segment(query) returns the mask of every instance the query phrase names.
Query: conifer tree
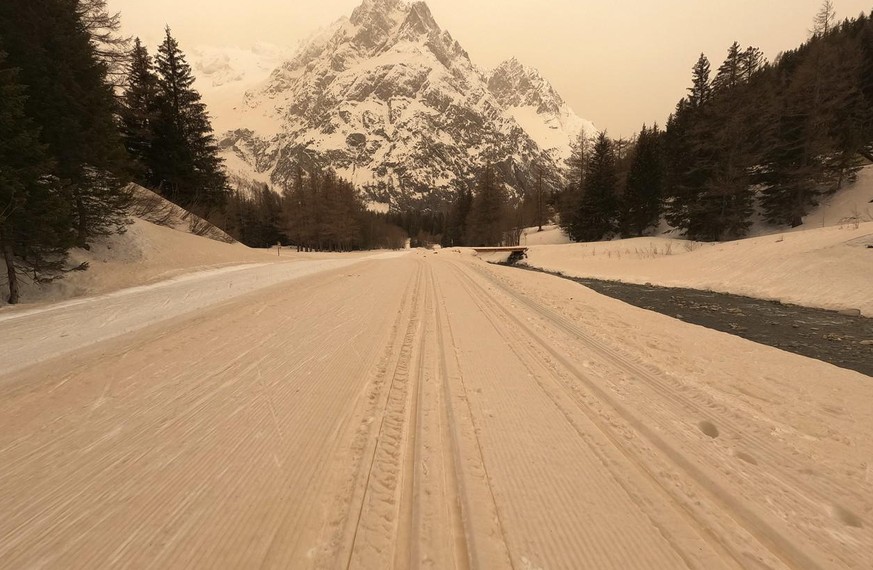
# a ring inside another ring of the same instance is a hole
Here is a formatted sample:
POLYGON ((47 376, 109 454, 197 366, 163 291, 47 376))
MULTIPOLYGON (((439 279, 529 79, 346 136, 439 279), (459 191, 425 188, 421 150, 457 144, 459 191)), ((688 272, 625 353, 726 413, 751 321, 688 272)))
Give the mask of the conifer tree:
POLYGON ((704 54, 701 54, 697 62, 693 68, 693 84, 689 91, 688 101, 691 108, 697 110, 704 106, 709 100, 711 93, 710 75, 711 67, 709 60, 704 54))
POLYGON ((711 144, 713 129, 717 127, 712 120, 711 100, 713 93, 709 77, 711 68, 708 60, 702 53, 692 71, 692 86, 688 89, 689 95, 678 104, 676 111, 670 118, 665 139, 667 154, 668 176, 670 194, 666 209, 666 215, 669 222, 690 237, 696 237, 696 230, 705 226, 708 207, 703 201, 708 181, 712 178, 716 151, 711 144))
POLYGON ((586 169, 585 187, 573 225, 570 229, 570 237, 575 241, 596 241, 617 230, 618 205, 616 196, 617 184, 616 166, 613 145, 605 132, 601 132, 595 142, 586 169))
POLYGON ((68 198, 75 220, 76 244, 85 248, 93 237, 124 230, 130 198, 122 179, 127 161, 115 120, 115 98, 106 76, 107 70, 96 54, 95 43, 77 10, 78 0, 8 0, 0 3, 0 32, 11 64, 21 69, 21 82, 29 87, 25 110, 40 130, 40 137, 54 166, 54 173, 68 198))
POLYGON ((661 132, 656 125, 650 129, 643 125, 638 137, 630 167, 622 200, 623 212, 622 228, 626 236, 641 236, 646 231, 657 224, 660 216, 660 207, 665 185, 665 162, 661 132))
POLYGON ((156 186, 157 182, 152 166, 154 131, 156 121, 158 117, 158 105, 157 78, 154 72, 152 59, 144 45, 136 38, 127 71, 126 89, 122 98, 121 119, 121 131, 127 151, 133 162, 134 176, 135 181, 144 186, 156 186))
POLYGON ((496 246, 502 243, 507 220, 506 201, 506 193, 496 176, 493 166, 488 165, 482 173, 471 207, 467 222, 468 244, 474 246, 496 246))
POLYGON ((729 49, 727 58, 719 68, 717 74, 712 83, 712 90, 716 92, 734 89, 743 79, 744 56, 739 43, 734 42, 729 49))
POLYGON ((473 194, 467 187, 458 191, 450 207, 447 222, 447 226, 442 245, 447 247, 456 246, 462 246, 466 245, 467 228, 467 221, 473 202, 473 194))
POLYGON ((812 35, 825 36, 829 34, 834 28, 836 21, 836 10, 833 0, 823 0, 821 5, 814 19, 813 27, 811 31, 812 35))
POLYGON ((742 53, 740 65, 740 74, 744 82, 750 82, 752 78, 766 63, 763 53, 759 48, 750 46, 742 53))
POLYGON ((861 62, 858 70, 859 88, 863 98, 866 111, 862 116, 860 128, 861 132, 858 153, 869 162, 873 162, 873 13, 869 16, 860 18, 859 43, 861 47, 861 62))
POLYGON ((584 187, 588 161, 591 154, 591 140, 583 128, 572 146, 571 156, 566 162, 568 169, 568 184, 560 193, 556 200, 556 207, 561 228, 569 235, 573 234, 576 223, 575 218, 579 210, 579 206, 584 192, 584 187))
POLYGON ((168 27, 156 59, 158 92, 158 116, 155 122, 150 163, 155 185, 166 195, 179 204, 205 214, 225 204, 227 183, 209 119, 200 95, 193 87, 194 79, 191 68, 168 27))
POLYGON ((5 274, 9 293, 7 303, 18 304, 20 297, 19 268, 28 269, 38 280, 53 276, 63 262, 65 253, 71 242, 71 226, 65 201, 50 176, 52 166, 46 156, 46 148, 39 141, 37 128, 25 113, 26 88, 19 83, 17 70, 6 67, 6 54, 0 51, 0 124, 3 128, 3 135, 0 139, 0 252, 6 267, 5 274))
POLYGON ((80 21, 90 36, 95 47, 95 56, 105 66, 109 83, 116 89, 121 88, 125 83, 129 54, 130 39, 120 34, 121 22, 120 14, 107 12, 106 0, 77 0, 77 13, 80 21))

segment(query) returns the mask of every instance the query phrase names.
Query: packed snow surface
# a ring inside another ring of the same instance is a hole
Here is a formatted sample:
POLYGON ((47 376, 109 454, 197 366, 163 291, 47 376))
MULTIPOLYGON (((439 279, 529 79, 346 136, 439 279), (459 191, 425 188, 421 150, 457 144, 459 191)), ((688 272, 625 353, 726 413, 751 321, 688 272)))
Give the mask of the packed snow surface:
MULTIPOLYGON (((284 260, 253 259, 237 248, 237 263, 139 288, 50 305, 0 311, 0 505, 0 567, 470 568, 472 561, 481 568, 873 568, 873 384, 866 376, 629 306, 557 277, 488 265, 463 249, 284 260)), ((830 234, 834 250, 870 230, 830 234)), ((188 255, 180 248, 169 248, 164 258, 188 255)))

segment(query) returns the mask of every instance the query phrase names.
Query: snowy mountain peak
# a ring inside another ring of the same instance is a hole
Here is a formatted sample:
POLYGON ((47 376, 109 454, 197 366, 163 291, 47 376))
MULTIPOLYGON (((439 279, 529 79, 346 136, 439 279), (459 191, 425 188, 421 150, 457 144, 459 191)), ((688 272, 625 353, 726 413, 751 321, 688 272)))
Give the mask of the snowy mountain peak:
POLYGON ((244 105, 237 106, 236 127, 221 143, 230 168, 250 178, 270 181, 279 188, 290 179, 297 167, 330 167, 365 190, 371 200, 401 206, 438 207, 457 190, 473 182, 485 164, 496 165, 509 189, 518 196, 532 185, 534 163, 559 167, 585 121, 578 119, 551 86, 535 71, 512 59, 489 74, 483 74, 449 32, 442 30, 425 3, 399 0, 365 0, 350 15, 302 44, 296 55, 277 68, 267 80, 247 92, 244 105))

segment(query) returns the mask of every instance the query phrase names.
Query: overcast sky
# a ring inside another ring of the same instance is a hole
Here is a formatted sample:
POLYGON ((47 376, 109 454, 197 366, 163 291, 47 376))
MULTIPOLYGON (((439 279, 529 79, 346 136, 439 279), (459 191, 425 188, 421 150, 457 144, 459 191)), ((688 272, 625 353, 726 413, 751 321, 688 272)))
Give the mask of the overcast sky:
MULTIPOLYGON (((637 131, 642 123, 664 122, 690 81, 690 69, 701 52, 705 52, 717 69, 732 41, 762 48, 769 58, 804 41, 821 0, 512 0, 431 0, 427 1, 438 23, 458 40, 478 66, 491 67, 513 56, 537 69, 548 78, 579 115, 608 130, 612 137, 628 136, 637 131)), ((166 23, 171 26, 185 49, 201 45, 248 47, 258 41, 294 47, 300 40, 344 15, 348 15, 362 0, 108 0, 110 9, 121 12, 125 31, 154 44, 166 23)), ((854 16, 873 7, 873 0, 835 0, 839 18, 854 16)))

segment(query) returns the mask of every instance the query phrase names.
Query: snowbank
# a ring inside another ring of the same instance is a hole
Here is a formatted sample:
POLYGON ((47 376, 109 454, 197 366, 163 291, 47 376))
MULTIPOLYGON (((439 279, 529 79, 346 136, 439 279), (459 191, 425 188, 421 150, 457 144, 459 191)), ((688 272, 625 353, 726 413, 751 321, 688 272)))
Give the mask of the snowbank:
MULTIPOLYGON (((74 249, 70 251, 70 266, 76 266, 87 261, 88 270, 68 273, 63 279, 40 286, 22 276, 22 302, 27 303, 54 301, 104 293, 124 288, 152 283, 190 272, 248 263, 275 262, 277 258, 277 251, 254 250, 238 243, 224 243, 135 218, 125 233, 95 240, 90 250, 74 249)), ((0 307, 5 301, 9 290, 3 281, 0 285, 0 307)))
POLYGON ((873 222, 868 222, 785 233, 717 244, 706 244, 663 238, 642 238, 596 243, 542 246, 530 246, 528 262, 532 266, 576 276, 718 291, 829 309, 860 309, 865 316, 873 316, 873 248, 873 222))

